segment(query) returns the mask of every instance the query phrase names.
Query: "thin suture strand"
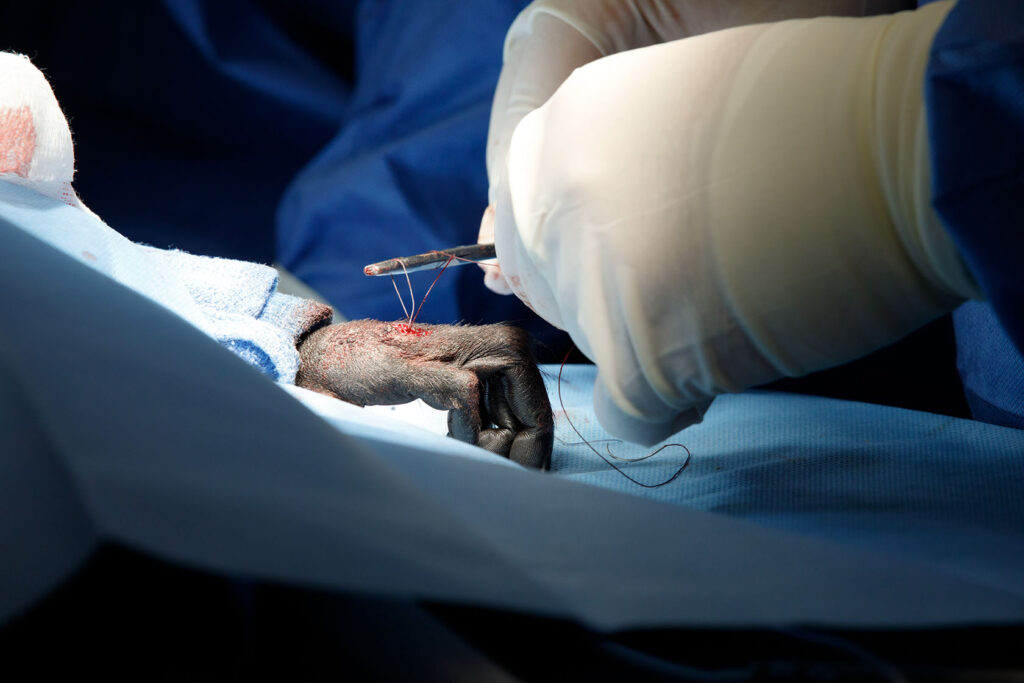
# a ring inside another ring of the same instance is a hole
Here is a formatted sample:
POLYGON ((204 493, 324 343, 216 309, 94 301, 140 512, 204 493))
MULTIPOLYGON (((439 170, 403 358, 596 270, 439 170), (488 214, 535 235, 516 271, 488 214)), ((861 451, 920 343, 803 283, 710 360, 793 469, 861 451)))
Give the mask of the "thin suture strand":
POLYGON ((404 312, 409 328, 412 329, 422 307, 437 281, 451 262, 455 259, 454 255, 448 254, 444 252, 435 252, 444 254, 448 256, 448 260, 441 266, 438 272, 417 308, 415 301, 415 297, 408 271, 404 262, 399 261, 410 292, 410 305, 407 309, 402 295, 399 290, 397 284, 393 275, 390 276, 392 283, 404 312))
MULTIPOLYGON (((475 263, 482 266, 498 267, 497 264, 483 263, 457 256, 454 254, 440 250, 435 250, 428 253, 436 253, 444 255, 448 257, 446 261, 440 267, 437 274, 425 294, 416 310, 415 314, 410 318, 409 322, 410 328, 417 318, 422 307, 433 288, 445 271, 453 261, 460 261, 468 263, 475 263)), ((410 293, 412 292, 411 283, 410 281, 410 293)), ((406 279, 409 280, 407 272, 406 279)), ((402 263, 404 271, 405 266, 402 263)))
POLYGON ((561 380, 564 368, 571 353, 571 349, 564 357, 560 367, 557 382, 557 392, 560 406, 566 421, 574 432, 584 444, 610 467, 629 481, 641 487, 650 489, 659 488, 675 481, 689 465, 692 459, 692 454, 684 444, 678 443, 665 444, 651 453, 639 458, 629 459, 619 457, 611 454, 610 447, 606 445, 609 455, 616 460, 623 462, 638 462, 653 457, 669 446, 682 447, 687 453, 686 459, 670 478, 655 484, 643 483, 631 476, 602 454, 587 440, 575 426, 569 417, 564 405, 561 392, 561 380))
POLYGON ((403 297, 398 289, 397 284, 393 275, 389 275, 391 280, 397 296, 403 309, 403 311, 407 319, 410 317, 409 312, 404 303, 403 297))
POLYGON ((449 258, 440 269, 426 292, 409 323, 411 328, 417 318, 423 305, 429 296, 433 288, 443 273, 455 258, 454 256, 449 254, 449 258))
POLYGON ((555 436, 555 440, 561 444, 567 446, 573 446, 589 444, 608 443, 622 443, 621 439, 614 438, 598 439, 587 442, 588 441, 567 441, 555 436))
POLYGON ((646 455, 635 458, 625 458, 615 455, 611 452, 610 447, 606 444, 606 451, 609 457, 621 462, 634 463, 643 461, 655 456, 665 449, 674 446, 685 448, 689 454, 687 447, 682 444, 671 443, 669 444, 665 444, 650 453, 646 455))
MULTIPOLYGON (((412 314, 409 309, 407 309, 402 296, 397 286, 394 276, 390 275, 391 280, 410 327, 412 326, 412 314)), ((415 308, 415 299, 410 279, 404 263, 401 263, 410 293, 410 308, 415 308)))
POLYGON ((414 317, 412 311, 416 307, 413 290, 407 269, 404 263, 401 263, 410 293, 410 303, 409 312, 407 310, 408 322, 411 329, 414 317))

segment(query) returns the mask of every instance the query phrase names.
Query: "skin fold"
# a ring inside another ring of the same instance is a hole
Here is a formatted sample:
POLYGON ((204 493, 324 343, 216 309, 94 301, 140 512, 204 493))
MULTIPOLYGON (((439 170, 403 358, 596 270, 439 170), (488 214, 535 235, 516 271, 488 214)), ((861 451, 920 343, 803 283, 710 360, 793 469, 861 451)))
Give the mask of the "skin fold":
POLYGON ((477 326, 436 325, 360 320, 323 327, 308 335, 298 346, 301 360, 296 385, 361 406, 404 404, 419 398, 435 409, 448 411, 449 436, 505 456, 519 464, 540 469, 549 468, 553 439, 553 418, 550 403, 532 353, 530 336, 519 328, 501 324, 477 326))

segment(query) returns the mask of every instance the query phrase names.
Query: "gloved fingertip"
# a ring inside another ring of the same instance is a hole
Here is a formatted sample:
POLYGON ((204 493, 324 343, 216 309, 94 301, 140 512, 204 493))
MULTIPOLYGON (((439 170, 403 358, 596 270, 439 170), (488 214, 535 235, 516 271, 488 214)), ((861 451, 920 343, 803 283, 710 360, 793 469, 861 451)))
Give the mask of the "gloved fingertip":
POLYGON ((484 277, 484 285, 493 292, 502 295, 509 295, 513 293, 511 288, 501 273, 499 268, 496 266, 491 268, 487 268, 484 277))
POLYGON ((482 215, 478 235, 478 243, 494 243, 494 237, 495 205, 492 203, 487 206, 482 215))
POLYGON ((593 403, 596 416, 600 425, 611 435, 631 442, 650 447, 662 442, 686 428, 701 423, 713 399, 710 398, 686 409, 657 416, 661 419, 649 420, 635 414, 628 413, 616 404, 602 378, 599 371, 593 390, 593 403))

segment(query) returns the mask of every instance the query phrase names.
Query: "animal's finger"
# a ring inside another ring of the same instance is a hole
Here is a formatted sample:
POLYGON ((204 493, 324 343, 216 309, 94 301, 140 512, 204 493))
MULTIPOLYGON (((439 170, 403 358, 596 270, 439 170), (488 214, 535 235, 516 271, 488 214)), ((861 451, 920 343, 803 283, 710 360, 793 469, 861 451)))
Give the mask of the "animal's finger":
POLYGON ((507 403, 503 381, 501 375, 492 375, 483 381, 485 390, 482 394, 481 409, 481 418, 483 426, 480 435, 478 445, 485 449, 508 457, 511 446, 520 426, 511 411, 507 403))
POLYGON ((481 385, 474 372, 445 365, 437 364, 417 367, 409 372, 407 389, 411 395, 421 399, 432 408, 448 411, 448 421, 449 435, 461 441, 473 444, 477 444, 481 429, 480 402, 481 385))
POLYGON ((544 469, 549 468, 553 442, 553 416, 544 383, 539 371, 534 364, 517 363, 508 367, 504 374, 505 395, 507 403, 514 417, 521 425, 510 448, 509 457, 513 461, 526 466, 544 469))
POLYGON ((498 427, 516 432, 521 428, 521 424, 516 418, 508 402, 505 381, 503 374, 498 374, 488 377, 485 382, 486 388, 481 414, 483 421, 492 423, 498 427))
POLYGON ((545 469, 549 466, 553 442, 553 419, 545 385, 530 352, 530 337, 521 329, 505 326, 488 326, 484 328, 466 328, 467 341, 487 341, 486 351, 478 355, 465 366, 487 377, 499 377, 504 390, 504 402, 491 401, 496 416, 501 415, 504 423, 517 431, 507 455, 513 461, 526 466, 545 469))
POLYGON ((448 435, 461 441, 472 444, 478 443, 480 432, 480 423, 479 416, 474 411, 463 408, 454 408, 449 410, 447 419, 449 432, 448 435))
POLYGON ((513 443, 516 436, 516 432, 512 430, 504 428, 482 429, 478 439, 477 445, 489 451, 503 456, 508 457, 513 443))

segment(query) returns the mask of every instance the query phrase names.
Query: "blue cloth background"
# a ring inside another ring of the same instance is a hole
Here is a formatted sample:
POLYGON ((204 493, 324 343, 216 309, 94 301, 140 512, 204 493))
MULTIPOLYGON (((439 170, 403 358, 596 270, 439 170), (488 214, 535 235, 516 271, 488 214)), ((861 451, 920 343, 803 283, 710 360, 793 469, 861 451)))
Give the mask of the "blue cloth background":
POLYGON ((965 395, 975 418, 989 423, 1024 429, 1024 357, 1010 338, 996 316, 991 305, 979 302, 969 302, 959 308, 954 315, 958 351, 957 363, 963 382, 965 395))
POLYGON ((1024 4, 1011 0, 959 0, 936 37, 926 75, 927 109, 933 167, 934 205, 989 299, 989 304, 968 304, 955 315, 959 368, 972 413, 978 419, 1014 427, 1024 426, 1024 261, 1024 142, 1024 4))
MULTIPOLYGON (((337 302, 348 317, 398 317, 403 313, 387 280, 364 278, 361 268, 367 263, 475 241, 487 189, 484 153, 490 106, 499 71, 504 34, 523 2, 415 2, 411 3, 364 3, 358 21, 355 84, 346 116, 332 138, 289 186, 278 214, 277 246, 280 260, 305 281, 337 302)), ((434 322, 491 320, 491 308, 500 308, 513 318, 524 318, 519 305, 484 293, 479 268, 462 268, 446 272, 432 292, 422 314, 434 322)), ((434 274, 419 274, 415 283, 422 293, 434 274)))
MULTIPOLYGON (((761 525, 919 562, 964 578, 1024 594, 1024 469, 1024 431, 974 421, 870 404, 774 392, 751 392, 717 398, 702 423, 665 440, 686 445, 693 457, 678 479, 662 487, 644 488, 627 480, 578 438, 568 421, 607 458, 607 449, 620 458, 638 458, 657 450, 611 440, 597 423, 591 403, 594 367, 569 365, 558 383, 556 367, 549 367, 545 378, 555 411, 556 436, 552 469, 556 475, 622 492, 755 522, 761 525)), ((649 486, 669 479, 687 459, 686 451, 675 446, 639 463, 613 462, 628 475, 649 486)))
MULTIPOLYGON (((162 248, 175 247, 193 253, 270 263, 273 259, 273 216, 284 186, 328 138, 343 115, 351 88, 347 72, 351 3, 321 3, 317 10, 334 32, 336 60, 324 64, 292 42, 280 22, 253 3, 234 0, 206 4, 192 1, 131 3, 103 0, 87 5, 73 2, 7 3, 1 10, 3 48, 25 52, 46 74, 69 120, 76 144, 76 186, 83 201, 130 239, 162 248)), ((296 16, 307 5, 296 3, 296 16)))

